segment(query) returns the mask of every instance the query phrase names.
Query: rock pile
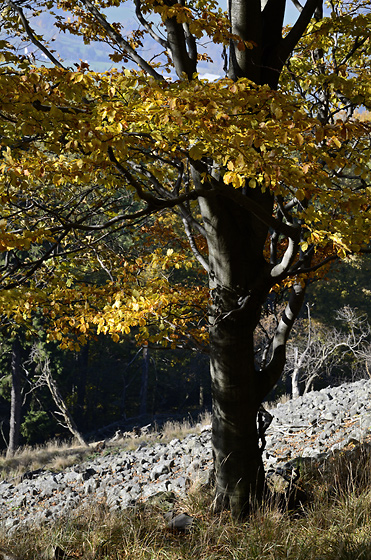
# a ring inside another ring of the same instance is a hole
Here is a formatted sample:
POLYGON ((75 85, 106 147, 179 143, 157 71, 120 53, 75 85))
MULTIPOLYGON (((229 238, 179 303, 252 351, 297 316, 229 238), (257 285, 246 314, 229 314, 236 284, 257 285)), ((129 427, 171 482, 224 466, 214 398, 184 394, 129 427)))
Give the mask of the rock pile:
MULTIPOLYGON (((0 483, 0 525, 11 531, 19 529, 25 525, 46 522, 71 513, 81 505, 90 502, 104 503, 112 510, 129 507, 161 492, 172 492, 176 494, 184 494, 189 486, 195 482, 206 483, 209 478, 212 462, 210 426, 206 426, 198 433, 189 435, 182 440, 176 439, 167 444, 159 443, 149 446, 140 445, 136 451, 123 451, 97 457, 87 462, 66 469, 62 472, 55 473, 45 471, 30 473, 21 480, 5 480, 0 483)), ((296 400, 281 404, 271 411, 274 418, 266 434, 266 447, 263 454, 266 470, 277 470, 296 457, 319 457, 342 448, 350 442, 358 442, 367 437, 371 424, 371 379, 310 393, 296 400)))
POLYGON ((356 382, 344 384, 337 387, 327 388, 317 392, 311 392, 304 396, 284 404, 278 404, 274 410, 270 411, 273 415, 273 420, 266 434, 267 443, 263 456, 266 468, 274 468, 277 464, 299 457, 317 458, 341 449, 350 443, 357 443, 362 441, 369 435, 371 426, 371 380, 361 380, 356 382))

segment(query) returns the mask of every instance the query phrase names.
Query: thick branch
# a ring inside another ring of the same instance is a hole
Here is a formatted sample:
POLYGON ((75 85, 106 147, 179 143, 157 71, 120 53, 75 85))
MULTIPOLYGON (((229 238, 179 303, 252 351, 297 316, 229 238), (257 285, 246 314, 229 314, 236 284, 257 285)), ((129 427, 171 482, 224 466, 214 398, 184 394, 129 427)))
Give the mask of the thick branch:
MULTIPOLYGON (((299 236, 297 235, 294 239, 289 237, 288 246, 286 250, 280 263, 273 267, 271 272, 271 276, 276 282, 277 278, 286 274, 293 261, 296 255, 299 245, 299 236)), ((301 226, 297 226, 298 230, 301 226)))
POLYGON ((293 5, 297 8, 299 12, 302 12, 303 8, 303 7, 299 1, 297 0, 292 0, 293 5))
POLYGON ((190 32, 188 23, 183 23, 183 28, 187 47, 189 55, 190 60, 194 62, 196 65, 197 59, 197 45, 194 37, 190 32))
POLYGON ((165 49, 168 51, 169 49, 169 45, 167 41, 162 38, 156 33, 153 30, 152 26, 144 17, 141 10, 141 0, 135 0, 136 14, 137 17, 140 23, 153 39, 158 43, 165 49))
POLYGON ((281 57, 280 46, 282 43, 282 31, 284 20, 286 0, 268 0, 262 12, 262 22, 263 44, 261 78, 261 83, 270 85, 271 88, 276 88, 278 84, 280 74, 285 60, 281 57))
MULTIPOLYGON (((176 72, 179 78, 182 78, 184 73, 190 81, 197 69, 197 58, 192 56, 192 52, 189 54, 187 50, 187 43, 189 43, 190 38, 186 37, 183 25, 177 22, 176 17, 165 19, 165 25, 167 32, 168 42, 176 72)), ((194 42, 194 50, 196 48, 194 42)))
POLYGON ((229 77, 234 80, 240 77, 246 77, 258 84, 261 82, 261 66, 260 68, 262 45, 262 30, 261 21, 262 17, 260 0, 228 0, 228 7, 229 17, 231 24, 231 32, 239 36, 242 41, 252 41, 254 44, 254 49, 249 49, 239 50, 235 42, 231 42, 230 49, 229 72, 229 77))
POLYGON ((286 359, 286 344, 293 325, 302 307, 304 300, 306 285, 296 284, 292 288, 288 304, 278 325, 273 340, 273 348, 271 360, 265 368, 259 374, 259 378, 261 375, 260 384, 261 398, 263 399, 273 387, 280 377, 284 367, 286 359))
POLYGON ((318 6, 322 4, 322 0, 307 0, 304 6, 301 11, 299 16, 296 22, 288 34, 283 40, 281 44, 280 51, 281 57, 284 63, 292 52, 302 37, 306 29, 318 6))

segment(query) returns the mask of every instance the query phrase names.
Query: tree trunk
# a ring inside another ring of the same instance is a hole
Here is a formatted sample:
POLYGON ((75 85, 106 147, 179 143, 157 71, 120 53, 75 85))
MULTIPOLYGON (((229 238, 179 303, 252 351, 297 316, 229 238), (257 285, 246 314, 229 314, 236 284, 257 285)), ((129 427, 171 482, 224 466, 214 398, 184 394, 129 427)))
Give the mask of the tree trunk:
POLYGON ((63 418, 65 425, 64 425, 79 442, 82 446, 86 447, 90 446, 88 444, 78 429, 74 420, 72 417, 64 400, 55 381, 50 372, 45 370, 44 374, 45 376, 46 382, 51 393, 53 399, 60 412, 56 413, 63 418))
MULTIPOLYGON (((302 304, 304 290, 299 286, 293 287, 288 306, 275 334, 270 362, 260 370, 255 366, 254 343, 254 332, 261 316, 262 306, 275 282, 271 274, 272 268, 265 258, 264 252, 269 230, 267 216, 272 216, 274 196, 256 180, 256 188, 245 187, 237 193, 220 185, 219 171, 212 176, 221 189, 213 192, 213 182, 203 181, 202 187, 210 190, 212 196, 199 199, 200 208, 209 252, 209 282, 211 299, 210 320, 210 355, 213 402, 213 445, 215 458, 216 504, 230 506, 234 515, 239 516, 248 512, 252 503, 261 500, 264 490, 264 473, 257 431, 257 412, 264 397, 279 379, 285 362, 285 348, 289 332, 302 304), (246 210, 247 206, 236 202, 242 193, 249 201, 249 207, 259 209, 257 213, 246 210)), ((227 0, 231 31, 244 41, 250 41, 252 48, 240 49, 240 40, 230 42, 229 72, 230 79, 247 78, 259 85, 268 85, 273 89, 277 88, 283 66, 303 34, 318 4, 318 0, 307 0, 293 29, 283 37, 282 29, 286 5, 286 0, 227 0)), ((190 78, 189 59, 185 54, 186 36, 178 25, 175 31, 170 20, 167 24, 168 42, 178 76, 184 73, 190 78)), ((195 185, 202 186, 195 161, 192 172, 195 185)), ((295 254, 298 241, 291 231, 289 241, 295 254)), ((276 282, 287 267, 287 263, 281 263, 280 271, 275 271, 276 282)), ((287 256, 288 263, 292 260, 288 251, 287 256)), ((246 177, 246 185, 252 177, 246 177)))
MULTIPOLYGON (((216 506, 230 507, 234 517, 245 516, 254 505, 262 500, 265 488, 265 478, 262 457, 262 448, 258 440, 264 435, 257 432, 257 414, 263 400, 278 380, 284 367, 286 343, 290 330, 303 302, 304 288, 299 285, 293 287, 288 305, 276 330, 269 363, 260 367, 255 364, 254 333, 261 317, 262 308, 275 281, 271 276, 272 266, 264 259, 264 248, 268 234, 268 227, 229 198, 200 199, 200 207, 205 227, 209 253, 209 280, 211 297, 210 320, 210 356, 213 404, 213 423, 212 436, 215 467, 216 495, 216 506)), ((245 195, 250 197, 268 213, 272 212, 272 196, 268 193, 263 193, 258 190, 251 190, 245 195)))
POLYGON ((142 358, 143 356, 142 367, 141 385, 140 396, 140 400, 139 415, 143 415, 147 413, 147 401, 148 387, 149 365, 149 351, 148 346, 143 346, 142 351, 142 358))
POLYGON ((10 426, 9 437, 9 441, 6 456, 8 458, 13 456, 19 444, 20 431, 22 402, 21 387, 21 347, 18 337, 13 341, 12 348, 11 373, 12 378, 11 399, 10 426))
MULTIPOLYGON (((235 516, 243 515, 249 511, 253 502, 261 500, 264 489, 264 472, 257 430, 257 413, 264 394, 262 379, 255 367, 254 344, 254 331, 260 318, 262 305, 269 291, 269 267, 262 257, 267 231, 266 227, 228 200, 201 200, 200 204, 207 235, 210 269, 209 277, 212 302, 210 313, 210 345, 213 410, 213 425, 212 432, 216 488, 216 506, 230 507, 235 516)), ((253 194, 261 198, 260 202, 270 208, 271 198, 258 192, 253 194)))
POLYGON ((212 431, 216 488, 216 506, 230 507, 233 515, 237 517, 248 513, 256 500, 260 501, 263 495, 264 485, 264 471, 257 433, 257 414, 260 403, 260 394, 253 356, 249 348, 252 338, 247 329, 236 329, 234 335, 225 336, 227 330, 219 326, 212 337, 213 356, 211 366, 213 405, 213 418, 212 431))
POLYGON ((299 381, 300 371, 300 367, 298 357, 298 349, 299 348, 295 347, 294 352, 294 369, 292 373, 291 384, 292 395, 292 399, 297 399, 300 395, 299 381))

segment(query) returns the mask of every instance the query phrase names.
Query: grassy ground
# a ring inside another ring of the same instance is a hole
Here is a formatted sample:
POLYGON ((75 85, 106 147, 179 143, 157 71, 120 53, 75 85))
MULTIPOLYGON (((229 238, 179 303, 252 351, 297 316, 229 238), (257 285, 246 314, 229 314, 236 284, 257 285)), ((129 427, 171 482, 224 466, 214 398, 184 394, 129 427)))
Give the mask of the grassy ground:
POLYGON ((314 477, 305 482, 312 495, 308 506, 295 512, 280 511, 275 507, 263 507, 246 522, 233 521, 228 512, 218 515, 212 514, 212 496, 209 491, 194 489, 185 501, 176 504, 177 511, 186 511, 195 518, 194 527, 186 533, 175 533, 167 529, 161 508, 153 505, 112 515, 102 506, 90 507, 80 511, 78 515, 52 526, 31 529, 22 533, 21 538, 0 536, 0 545, 23 560, 54 558, 55 546, 66 552, 66 557, 90 560, 242 560, 369 560, 371 556, 371 489, 368 484, 370 477, 363 476, 363 481, 356 481, 349 468, 345 477, 342 473, 344 465, 335 465, 335 469, 325 475, 305 474, 314 477))
POLYGON ((212 493, 210 489, 192 488, 186 500, 175 502, 175 513, 186 512, 195 518, 193 527, 187 532, 173 532, 168 529, 164 517, 165 509, 161 505, 150 504, 119 513, 111 514, 104 505, 90 504, 69 518, 50 526, 34 527, 17 535, 8 536, 0 533, 0 546, 21 560, 62 558, 94 560, 303 560, 371 560, 371 461, 369 447, 365 446, 340 453, 324 463, 303 465, 300 485, 305 489, 309 498, 306 505, 290 512, 271 504, 265 504, 245 522, 232 520, 228 512, 216 515, 212 511, 212 493))
MULTIPOLYGON (((91 459, 102 452, 97 449, 96 443, 92 443, 89 448, 82 447, 78 442, 70 441, 52 441, 42 445, 34 447, 28 446, 21 447, 12 458, 6 458, 5 452, 0 455, 0 479, 16 478, 28 471, 32 471, 42 468, 54 471, 59 471, 71 466, 91 459)), ((160 432, 154 431, 138 437, 133 434, 111 443, 107 439, 103 452, 108 454, 117 452, 134 450, 142 443, 149 445, 160 442, 165 444, 175 438, 184 438, 187 434, 197 432, 211 422, 210 415, 206 413, 200 417, 196 425, 186 421, 181 423, 172 421, 166 422, 160 432)))

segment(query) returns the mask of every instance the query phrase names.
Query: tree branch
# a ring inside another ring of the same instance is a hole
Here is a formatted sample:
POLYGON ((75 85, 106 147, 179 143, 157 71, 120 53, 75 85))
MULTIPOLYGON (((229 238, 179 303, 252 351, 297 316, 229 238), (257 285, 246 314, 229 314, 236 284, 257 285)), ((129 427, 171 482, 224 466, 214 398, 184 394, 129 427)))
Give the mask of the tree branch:
POLYGON ((291 289, 289 301, 286 307, 282 317, 277 327, 273 340, 272 356, 267 366, 258 373, 259 377, 261 398, 263 399, 273 387, 280 377, 284 367, 286 359, 286 344, 293 325, 302 307, 305 295, 306 285, 296 284, 291 289))
POLYGON ((208 274, 210 271, 209 265, 207 261, 199 251, 192 232, 190 225, 187 220, 188 219, 183 215, 182 219, 184 227, 189 243, 191 250, 195 257, 208 274))
POLYGON ((123 166, 118 161, 114 155, 112 147, 108 147, 108 154, 110 159, 118 171, 129 183, 134 188, 141 199, 147 202, 150 208, 154 211, 166 208, 172 208, 189 200, 195 200, 200 196, 204 196, 211 193, 209 191, 200 191, 195 189, 188 193, 184 193, 178 196, 167 199, 154 196, 150 193, 145 191, 140 183, 130 172, 130 171, 123 166))
POLYGON ((303 8, 303 7, 299 1, 297 0, 291 0, 293 4, 298 10, 300 12, 302 12, 303 8))
MULTIPOLYGON (((271 276, 276 282, 278 278, 285 275, 289 269, 297 253, 299 245, 299 235, 294 238, 289 237, 288 246, 282 258, 280 263, 273 267, 271 271, 271 276)), ((297 226, 299 230, 301 226, 297 226)))
POLYGON ((322 0, 307 0, 296 22, 286 37, 282 41, 280 48, 280 54, 283 61, 287 59, 296 46, 300 40, 304 32, 315 12, 319 4, 322 4, 322 0))
POLYGON ((158 43, 165 49, 169 52, 169 45, 167 41, 159 36, 158 34, 154 32, 152 26, 144 17, 141 10, 141 0, 135 0, 136 15, 140 23, 152 38, 158 43))
POLYGON ((6 0, 8 5, 18 14, 24 29, 28 37, 33 44, 44 53, 51 62, 60 68, 66 69, 52 54, 36 37, 26 18, 22 9, 19 5, 14 2, 10 0, 6 0))
POLYGON ((94 16, 110 38, 123 49, 142 70, 157 80, 164 80, 163 76, 156 71, 152 66, 135 51, 130 45, 109 23, 90 0, 81 0, 86 9, 94 16))
MULTIPOLYGON (((184 73, 190 81, 197 69, 197 57, 192 57, 192 52, 188 54, 187 47, 187 43, 189 43, 190 38, 186 36, 183 26, 177 22, 176 17, 165 19, 165 25, 167 32, 168 42, 176 72, 179 78, 182 78, 184 73)), ((194 49, 196 48, 195 43, 193 43, 194 49)))

